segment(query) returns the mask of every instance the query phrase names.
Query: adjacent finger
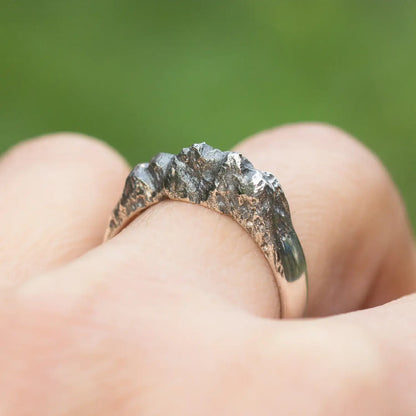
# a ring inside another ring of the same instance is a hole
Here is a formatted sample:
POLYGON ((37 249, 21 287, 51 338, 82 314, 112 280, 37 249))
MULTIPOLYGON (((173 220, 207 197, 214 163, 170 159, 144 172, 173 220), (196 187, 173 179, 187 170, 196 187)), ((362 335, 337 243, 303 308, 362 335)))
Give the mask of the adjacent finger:
POLYGON ((381 304, 416 290, 414 244, 404 205, 389 175, 376 156, 346 133, 334 127, 315 123, 290 125, 264 132, 242 143, 237 149, 248 156, 259 168, 270 171, 279 178, 290 204, 293 222, 304 248, 307 260, 309 279, 309 315, 327 315, 381 304))
POLYGON ((9 150, 0 160, 0 228, 2 232, 0 243, 0 284, 13 285, 35 274, 73 259, 101 242, 103 229, 105 228, 109 211, 116 201, 128 169, 126 162, 114 151, 102 142, 82 135, 66 133, 60 133, 33 139, 22 143, 9 150))

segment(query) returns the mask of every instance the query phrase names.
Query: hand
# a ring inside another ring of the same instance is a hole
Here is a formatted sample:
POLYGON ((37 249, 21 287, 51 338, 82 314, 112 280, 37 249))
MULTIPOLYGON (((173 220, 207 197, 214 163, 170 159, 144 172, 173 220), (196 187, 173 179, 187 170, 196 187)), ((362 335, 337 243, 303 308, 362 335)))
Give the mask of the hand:
POLYGON ((274 320, 278 302, 273 277, 264 256, 245 231, 229 218, 196 205, 167 201, 148 209, 115 238, 101 245, 108 217, 120 194, 129 169, 121 157, 101 142, 67 133, 35 139, 16 146, 0 160, 0 284, 0 414, 5 416, 42 415, 343 415, 416 415, 416 295, 400 298, 416 289, 416 260, 414 243, 403 204, 390 178, 376 157, 342 131, 322 124, 298 124, 264 132, 236 147, 258 168, 273 172, 280 180, 290 204, 293 221, 305 251, 309 270, 310 294, 307 316, 314 319, 274 320))

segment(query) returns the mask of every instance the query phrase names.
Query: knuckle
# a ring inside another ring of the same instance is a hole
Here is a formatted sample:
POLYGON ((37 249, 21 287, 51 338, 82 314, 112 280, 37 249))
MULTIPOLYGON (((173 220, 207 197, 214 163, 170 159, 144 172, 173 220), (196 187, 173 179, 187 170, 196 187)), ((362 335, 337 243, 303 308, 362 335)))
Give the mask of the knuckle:
POLYGON ((291 140, 304 141, 305 143, 318 144, 327 144, 336 142, 349 141, 355 142, 355 140, 347 133, 340 128, 329 123, 317 122, 299 122, 295 123, 291 123, 276 127, 264 132, 283 140, 291 140))
POLYGON ((320 189, 324 192, 335 190, 337 197, 342 195, 353 202, 362 198, 375 200, 386 199, 394 188, 391 178, 379 158, 359 141, 341 129, 332 125, 318 122, 288 124, 268 130, 246 140, 240 147, 243 150, 266 154, 268 158, 275 159, 275 164, 284 168, 293 175, 302 177, 304 182, 320 189), (293 164, 297 166, 293 174, 293 164), (342 192, 338 191, 342 187, 342 192))
POLYGON ((77 133, 61 132, 44 135, 23 141, 14 146, 5 153, 0 161, 4 164, 15 166, 32 163, 35 164, 44 163, 45 160, 60 163, 77 163, 88 160, 89 164, 95 166, 99 163, 111 160, 118 159, 125 164, 120 155, 107 144, 95 138, 77 133))
POLYGON ((280 146, 284 144, 286 145, 290 143, 294 144, 298 146, 303 143, 306 146, 315 146, 324 144, 328 145, 343 142, 356 142, 350 135, 338 127, 327 123, 317 122, 298 122, 286 124, 262 131, 254 136, 247 139, 246 142, 252 142, 257 145, 273 145, 280 146))

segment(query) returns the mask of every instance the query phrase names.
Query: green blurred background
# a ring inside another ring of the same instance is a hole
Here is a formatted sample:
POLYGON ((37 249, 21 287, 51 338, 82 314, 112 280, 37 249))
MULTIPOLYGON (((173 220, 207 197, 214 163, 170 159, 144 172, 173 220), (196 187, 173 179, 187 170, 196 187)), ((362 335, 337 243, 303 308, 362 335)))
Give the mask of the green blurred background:
POLYGON ((103 139, 113 145, 133 163, 146 160, 161 150, 175 152, 185 145, 204 140, 222 148, 229 148, 241 139, 260 130, 284 123, 305 120, 318 120, 338 125, 361 139, 384 161, 404 195, 414 226, 416 222, 416 136, 416 1, 386 0, 303 1, 229 0, 147 0, 49 0, 0 0, 0 151, 25 138, 49 132, 67 130, 83 132, 103 139))

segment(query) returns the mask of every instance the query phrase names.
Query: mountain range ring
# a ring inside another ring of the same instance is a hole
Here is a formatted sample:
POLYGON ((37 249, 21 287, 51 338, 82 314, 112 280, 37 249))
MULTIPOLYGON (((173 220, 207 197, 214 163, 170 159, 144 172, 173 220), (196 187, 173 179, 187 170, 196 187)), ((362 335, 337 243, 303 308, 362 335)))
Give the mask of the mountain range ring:
POLYGON ((294 318, 303 316, 307 302, 307 280, 306 261, 301 244, 293 227, 288 203, 278 179, 270 173, 255 169, 251 162, 238 152, 217 150, 203 142, 183 149, 176 155, 165 153, 159 153, 148 163, 137 164, 127 177, 122 195, 113 211, 104 237, 105 241, 115 236, 144 210, 157 203, 166 200, 181 201, 200 205, 222 214, 232 217, 253 239, 266 257, 274 276, 279 299, 279 310, 277 315, 282 318, 294 318))

